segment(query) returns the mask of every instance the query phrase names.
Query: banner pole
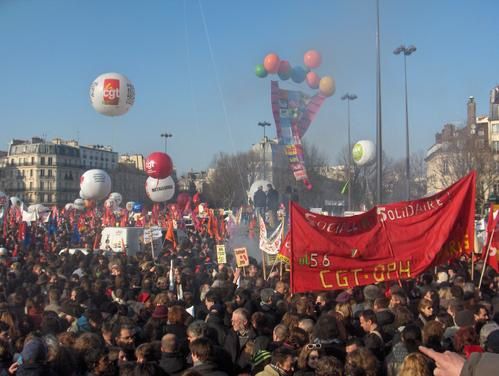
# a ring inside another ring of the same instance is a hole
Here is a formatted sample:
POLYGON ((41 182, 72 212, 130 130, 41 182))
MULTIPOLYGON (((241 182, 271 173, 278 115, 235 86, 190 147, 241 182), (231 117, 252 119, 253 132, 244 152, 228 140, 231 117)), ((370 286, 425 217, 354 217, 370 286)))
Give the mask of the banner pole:
POLYGON ((263 274, 264 280, 267 280, 266 273, 266 268, 265 255, 263 251, 263 250, 260 249, 262 257, 262 262, 263 274))
POLYGON ((483 265, 479 282, 478 288, 480 289, 482 282, 483 278, 486 268, 489 255, 490 249, 492 242, 495 230, 495 228, 494 228, 491 233, 491 235, 488 243, 483 265))

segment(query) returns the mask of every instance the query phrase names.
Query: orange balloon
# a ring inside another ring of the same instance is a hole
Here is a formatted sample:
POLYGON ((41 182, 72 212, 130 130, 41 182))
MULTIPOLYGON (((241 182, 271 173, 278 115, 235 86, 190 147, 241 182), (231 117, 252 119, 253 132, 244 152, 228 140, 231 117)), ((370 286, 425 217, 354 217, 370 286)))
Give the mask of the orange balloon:
POLYGON ((277 54, 273 53, 270 53, 265 57, 263 65, 267 72, 272 74, 278 72, 280 60, 277 54))
POLYGON ((320 79, 319 86, 319 90, 321 94, 327 97, 332 96, 334 93, 336 88, 335 87, 335 82, 333 78, 329 76, 325 76, 320 79))
POLYGON ((321 56, 319 52, 315 50, 308 50, 304 55, 304 64, 309 68, 317 68, 321 63, 321 56))

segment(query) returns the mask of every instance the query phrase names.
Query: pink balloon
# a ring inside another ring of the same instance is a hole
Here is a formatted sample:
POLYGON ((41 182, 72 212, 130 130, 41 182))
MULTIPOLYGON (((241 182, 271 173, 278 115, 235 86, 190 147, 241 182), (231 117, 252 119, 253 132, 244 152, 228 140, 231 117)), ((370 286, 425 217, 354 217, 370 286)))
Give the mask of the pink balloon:
POLYGON ((277 54, 273 53, 270 53, 265 57, 264 62, 264 68, 266 69, 268 73, 277 73, 279 69, 279 66, 280 60, 277 54))
POLYGON ((310 71, 312 72, 308 72, 306 76, 306 81, 310 88, 315 89, 319 88, 320 78, 315 72, 310 71))
POLYGON ((304 55, 304 64, 309 68, 317 68, 321 63, 321 56, 319 52, 315 50, 308 50, 304 55))

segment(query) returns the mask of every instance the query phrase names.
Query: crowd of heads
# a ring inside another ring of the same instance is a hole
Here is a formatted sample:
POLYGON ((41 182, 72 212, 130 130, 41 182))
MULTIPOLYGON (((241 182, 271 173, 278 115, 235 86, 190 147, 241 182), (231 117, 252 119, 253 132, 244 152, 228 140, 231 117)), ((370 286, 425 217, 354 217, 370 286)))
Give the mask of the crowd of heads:
MULTIPOLYGON (((468 358, 472 352, 499 352, 499 303, 496 272, 487 269, 480 289, 470 277, 470 264, 465 261, 457 261, 411 280, 378 284, 338 291, 291 294, 288 283, 289 273, 286 267, 264 279, 261 266, 254 261, 244 270, 225 265, 216 265, 215 241, 205 234, 187 229, 187 238, 175 249, 165 248, 156 260, 148 251, 134 256, 96 251, 68 253, 44 252, 40 246, 45 229, 41 226, 33 231, 34 241, 27 247, 22 246, 14 229, 0 243, 7 251, 0 255, 0 374, 37 375, 216 375, 431 375, 435 364, 418 350, 421 344, 438 352, 450 350, 468 358)), ((71 235, 63 232, 57 235, 62 239, 71 235)))

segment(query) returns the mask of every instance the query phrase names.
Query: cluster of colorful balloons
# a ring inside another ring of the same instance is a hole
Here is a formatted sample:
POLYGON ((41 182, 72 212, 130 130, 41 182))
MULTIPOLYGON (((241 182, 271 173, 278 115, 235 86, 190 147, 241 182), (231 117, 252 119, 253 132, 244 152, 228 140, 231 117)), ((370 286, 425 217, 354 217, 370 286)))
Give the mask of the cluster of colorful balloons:
POLYGON ((311 89, 318 89, 321 94, 327 97, 332 96, 335 91, 335 82, 333 78, 329 76, 324 76, 321 78, 316 72, 311 70, 319 67, 322 61, 320 53, 315 50, 309 50, 304 55, 304 63, 305 67, 297 66, 292 67, 290 63, 285 60, 281 60, 277 54, 273 53, 266 55, 262 64, 257 64, 255 68, 255 73, 257 77, 264 78, 269 74, 277 74, 281 80, 287 80, 291 78, 292 81, 296 83, 301 83, 305 80, 311 89))
POLYGON ((171 175, 173 171, 173 164, 169 155, 161 152, 154 152, 147 157, 145 163, 145 171, 148 176, 145 185, 146 195, 154 202, 164 202, 169 200, 175 195, 175 184, 171 175))

